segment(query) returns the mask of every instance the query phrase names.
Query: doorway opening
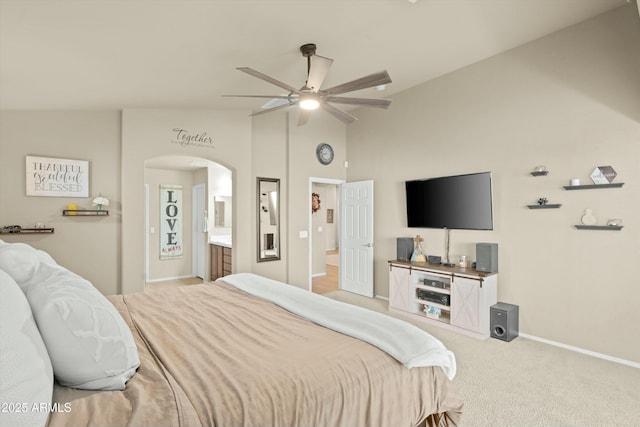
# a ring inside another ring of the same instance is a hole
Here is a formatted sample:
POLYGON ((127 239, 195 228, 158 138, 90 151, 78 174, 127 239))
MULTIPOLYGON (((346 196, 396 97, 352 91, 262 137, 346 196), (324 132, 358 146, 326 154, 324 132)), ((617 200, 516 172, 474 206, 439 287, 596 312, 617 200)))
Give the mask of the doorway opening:
POLYGON ((344 181, 340 180, 321 178, 310 178, 309 187, 309 198, 311 205, 309 221, 309 290, 321 294, 335 291, 340 289, 340 224, 340 186, 344 181), (317 205, 313 205, 314 197, 317 205))
POLYGON ((209 281, 211 274, 210 246, 215 241, 222 240, 231 248, 232 234, 231 213, 232 171, 212 160, 183 156, 162 156, 145 160, 145 289, 167 285, 187 285, 209 281), (171 189, 170 206, 162 192, 171 189))

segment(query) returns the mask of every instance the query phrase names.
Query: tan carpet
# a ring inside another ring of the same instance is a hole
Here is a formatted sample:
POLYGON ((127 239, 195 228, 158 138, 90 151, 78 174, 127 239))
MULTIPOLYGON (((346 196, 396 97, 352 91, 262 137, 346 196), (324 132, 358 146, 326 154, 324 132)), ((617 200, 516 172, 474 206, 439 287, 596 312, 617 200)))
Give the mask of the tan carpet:
MULTIPOLYGON (((398 315, 392 314, 424 329, 440 340, 456 354, 458 372, 453 381, 466 401, 461 427, 536 426, 640 426, 640 369, 611 362, 519 337, 509 343, 494 339, 482 341, 398 315)), ((324 295, 334 299, 358 305, 387 314, 387 301, 363 297, 343 291, 336 291, 324 295)))

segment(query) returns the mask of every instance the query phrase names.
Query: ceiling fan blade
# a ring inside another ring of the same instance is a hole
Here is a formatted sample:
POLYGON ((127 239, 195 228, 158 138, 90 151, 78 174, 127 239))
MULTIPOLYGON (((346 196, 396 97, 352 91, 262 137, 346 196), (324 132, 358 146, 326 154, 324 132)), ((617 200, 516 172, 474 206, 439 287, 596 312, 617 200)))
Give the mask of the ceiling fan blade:
POLYGON ((251 116, 255 116, 271 112, 282 109, 288 108, 297 104, 297 99, 296 101, 289 103, 270 108, 264 109, 251 114, 249 115, 251 116))
POLYGON ((336 95, 344 93, 372 87, 387 84, 392 82, 390 77, 386 70, 377 73, 371 74, 349 82, 324 90, 322 91, 329 95, 336 95))
POLYGON ((307 81, 306 86, 314 93, 319 91, 322 84, 331 67, 333 60, 331 59, 316 55, 310 56, 310 67, 307 81))
POLYGON ((353 105, 370 107, 387 109, 391 103, 391 100, 383 99, 362 98, 344 97, 334 97, 332 96, 325 98, 325 101, 330 102, 341 104, 353 105))
POLYGON ((297 126, 301 126, 307 123, 308 120, 311 114, 311 110, 299 109, 299 114, 297 126))
POLYGON ((300 93, 299 90, 289 85, 260 72, 252 69, 248 67, 238 67, 237 70, 241 71, 260 79, 287 90, 294 93, 300 93))
POLYGON ((337 118, 347 125, 353 123, 357 118, 325 102, 324 101, 321 105, 323 109, 337 118))
POLYGON ((269 98, 286 99, 290 99, 291 97, 287 95, 220 95, 223 97, 236 97, 257 98, 269 98))

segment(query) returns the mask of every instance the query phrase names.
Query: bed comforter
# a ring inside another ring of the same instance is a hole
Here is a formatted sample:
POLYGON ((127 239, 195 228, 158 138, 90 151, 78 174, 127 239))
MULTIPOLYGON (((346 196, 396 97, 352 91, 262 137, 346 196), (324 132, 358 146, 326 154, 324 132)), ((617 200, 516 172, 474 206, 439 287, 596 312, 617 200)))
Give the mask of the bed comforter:
POLYGON ((252 296, 225 283, 215 282, 144 293, 109 297, 132 330, 138 348, 141 366, 123 391, 89 391, 72 389, 55 385, 53 402, 59 410, 50 414, 48 426, 218 426, 222 427, 245 426, 314 426, 375 426, 458 425, 463 403, 440 367, 407 368, 388 354, 365 342, 317 325, 266 300, 252 296))

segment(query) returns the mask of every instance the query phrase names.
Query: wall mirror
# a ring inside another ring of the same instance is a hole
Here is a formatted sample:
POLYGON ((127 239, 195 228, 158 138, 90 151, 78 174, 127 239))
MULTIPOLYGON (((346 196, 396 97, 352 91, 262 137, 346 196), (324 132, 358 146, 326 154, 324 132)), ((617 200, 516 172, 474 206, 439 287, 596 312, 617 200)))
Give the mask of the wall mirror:
POLYGON ((280 180, 271 178, 263 178, 257 177, 257 262, 280 260, 280 199, 279 192, 280 180))

